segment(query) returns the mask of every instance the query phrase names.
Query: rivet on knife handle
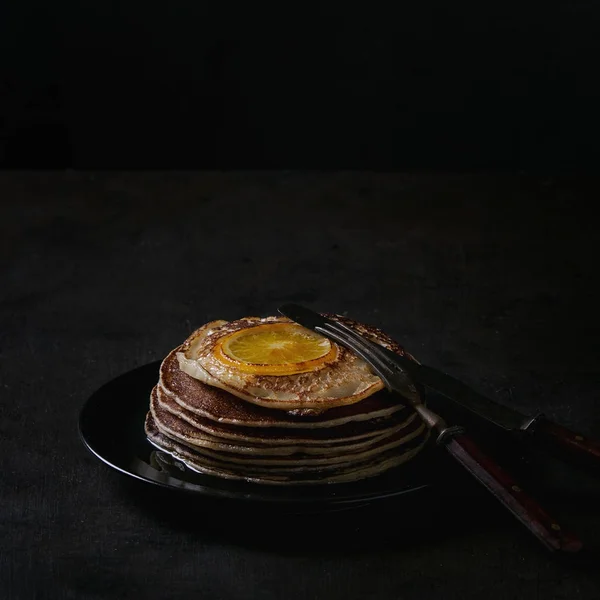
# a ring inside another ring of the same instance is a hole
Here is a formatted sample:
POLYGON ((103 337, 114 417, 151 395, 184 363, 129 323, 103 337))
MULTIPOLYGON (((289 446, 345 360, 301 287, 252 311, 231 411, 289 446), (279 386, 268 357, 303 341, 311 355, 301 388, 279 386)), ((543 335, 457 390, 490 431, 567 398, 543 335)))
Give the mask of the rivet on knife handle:
POLYGON ((526 493, 510 474, 488 456, 481 451, 475 442, 463 433, 444 437, 440 440, 445 446, 449 453, 483 485, 531 531, 547 548, 553 551, 577 552, 581 549, 582 543, 575 535, 565 530, 559 522, 548 514, 539 504, 536 500, 526 493))

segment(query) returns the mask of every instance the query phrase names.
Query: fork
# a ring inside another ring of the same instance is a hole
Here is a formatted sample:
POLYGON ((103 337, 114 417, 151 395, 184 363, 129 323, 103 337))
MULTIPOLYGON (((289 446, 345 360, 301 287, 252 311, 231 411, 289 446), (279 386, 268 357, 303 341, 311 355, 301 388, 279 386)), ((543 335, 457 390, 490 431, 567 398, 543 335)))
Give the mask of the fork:
POLYGON ((464 427, 457 425, 448 425, 444 418, 423 404, 415 386, 405 369, 398 364, 395 353, 388 349, 367 339, 345 324, 326 319, 322 325, 314 325, 315 330, 348 348, 368 363, 390 392, 396 392, 406 399, 428 427, 437 433, 436 443, 446 448, 450 455, 490 492, 550 551, 556 550, 573 553, 581 550, 582 542, 573 534, 566 530, 530 495, 517 483, 511 474, 486 454, 471 437, 466 434, 464 427))

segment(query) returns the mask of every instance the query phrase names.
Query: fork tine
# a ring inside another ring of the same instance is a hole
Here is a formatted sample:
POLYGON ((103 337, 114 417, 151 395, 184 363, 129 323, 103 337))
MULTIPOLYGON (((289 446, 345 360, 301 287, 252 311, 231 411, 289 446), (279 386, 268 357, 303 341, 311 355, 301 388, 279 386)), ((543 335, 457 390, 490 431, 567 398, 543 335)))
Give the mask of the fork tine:
POLYGON ((368 362, 390 391, 395 389, 413 403, 419 399, 415 395, 414 385, 408 373, 389 357, 384 349, 377 344, 363 337, 352 329, 337 322, 329 321, 322 327, 316 327, 343 345, 347 346, 362 358, 368 362))
POLYGON ((331 321, 330 327, 342 329, 350 335, 354 339, 368 346, 372 352, 378 356, 391 370, 395 371, 398 369, 398 365, 392 361, 383 348, 378 344, 369 340, 348 326, 340 322, 335 321, 331 321))
POLYGON ((324 327, 318 327, 315 329, 320 329, 335 340, 343 345, 347 346, 368 363, 382 380, 388 389, 392 390, 392 385, 390 380, 391 370, 389 366, 380 360, 378 356, 373 353, 371 348, 365 342, 362 338, 355 338, 326 324, 324 327))

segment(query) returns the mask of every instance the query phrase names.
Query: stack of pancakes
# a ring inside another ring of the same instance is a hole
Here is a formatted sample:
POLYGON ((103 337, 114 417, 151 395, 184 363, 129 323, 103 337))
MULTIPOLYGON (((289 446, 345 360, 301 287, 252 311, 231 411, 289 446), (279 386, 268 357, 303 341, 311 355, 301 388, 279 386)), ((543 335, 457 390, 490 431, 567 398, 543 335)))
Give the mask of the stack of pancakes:
POLYGON ((265 407, 264 398, 256 398, 260 405, 220 387, 203 382, 181 370, 182 358, 197 338, 201 328, 165 358, 161 365, 159 382, 152 391, 145 427, 148 438, 155 446, 173 455, 194 470, 204 474, 265 484, 291 485, 347 482, 374 476, 409 460, 419 452, 428 439, 428 430, 415 412, 403 404, 401 398, 380 389, 355 402, 312 411, 305 403, 303 411, 265 407))

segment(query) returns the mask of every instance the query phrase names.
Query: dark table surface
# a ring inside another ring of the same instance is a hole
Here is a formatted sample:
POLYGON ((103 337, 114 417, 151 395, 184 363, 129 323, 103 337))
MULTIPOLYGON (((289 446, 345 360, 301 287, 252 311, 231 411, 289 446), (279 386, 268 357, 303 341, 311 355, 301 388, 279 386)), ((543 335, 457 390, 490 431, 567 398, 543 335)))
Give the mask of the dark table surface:
POLYGON ((211 319, 273 313, 283 301, 299 301, 320 310, 340 312, 384 328, 423 361, 451 372, 499 401, 531 413, 540 407, 551 417, 586 434, 600 437, 596 223, 586 205, 599 197, 597 181, 517 175, 399 175, 356 173, 22 173, 0 173, 1 218, 0 361, 1 418, 0 595, 5 599, 165 598, 378 598, 597 599, 600 595, 600 483, 557 462, 535 469, 530 483, 540 491, 546 504, 585 539, 587 550, 572 561, 549 554, 493 500, 459 472, 456 486, 427 495, 329 515, 287 515, 259 512, 164 493, 115 473, 88 454, 77 436, 77 416, 86 398, 102 384, 135 367, 161 358, 197 326, 211 319))

